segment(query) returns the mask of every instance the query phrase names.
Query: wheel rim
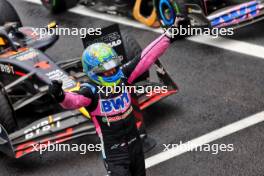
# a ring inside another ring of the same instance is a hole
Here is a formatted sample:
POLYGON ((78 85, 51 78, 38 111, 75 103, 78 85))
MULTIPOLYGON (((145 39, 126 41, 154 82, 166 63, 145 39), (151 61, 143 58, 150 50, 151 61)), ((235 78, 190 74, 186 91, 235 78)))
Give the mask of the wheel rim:
POLYGON ((176 16, 174 9, 176 9, 176 13, 179 13, 177 12, 178 10, 177 5, 175 2, 176 8, 174 8, 168 0, 160 0, 159 5, 159 12, 162 23, 163 22, 165 26, 169 26, 173 25, 174 21, 174 20, 176 16))

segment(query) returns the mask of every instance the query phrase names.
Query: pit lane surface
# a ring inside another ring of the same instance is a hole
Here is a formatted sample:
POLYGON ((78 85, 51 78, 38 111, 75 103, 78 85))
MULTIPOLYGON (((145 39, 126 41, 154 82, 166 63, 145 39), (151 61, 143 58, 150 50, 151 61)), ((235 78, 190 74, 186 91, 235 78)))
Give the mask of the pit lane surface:
MULTIPOLYGON (((163 144, 178 144, 200 136, 256 113, 264 110, 264 87, 263 69, 264 63, 262 59, 234 52, 196 43, 186 40, 182 40, 173 44, 161 59, 180 88, 180 93, 160 102, 145 111, 148 133, 158 141, 157 147, 145 157, 149 157, 163 151, 163 144)), ((148 169, 148 175, 155 176, 163 175, 167 176, 176 175, 188 176, 199 175, 263 175, 264 171, 263 146, 263 123, 259 124, 218 140, 212 143, 234 144, 234 152, 224 152, 214 155, 209 152, 189 152, 148 169)), ((51 152, 40 156, 35 154, 29 157, 15 161, 0 154, 0 175, 85 175, 90 176, 105 175, 104 167, 99 153, 90 152, 85 155, 81 155, 76 152, 51 152)), ((42 27, 55 18, 63 27, 102 27, 112 23, 70 13, 56 16, 52 16, 41 6, 20 1, 11 0, 21 17, 25 25, 42 27)), ((80 38, 72 36, 62 36, 59 42, 47 52, 55 60, 65 59, 80 56, 83 49, 80 38)), ((264 46, 264 35, 263 31, 264 21, 240 30, 231 38, 264 46)), ((121 26, 122 29, 131 33, 143 47, 153 40, 159 34, 130 27, 121 26)), ((97 142, 94 137, 86 137, 73 142, 86 143, 97 142)))

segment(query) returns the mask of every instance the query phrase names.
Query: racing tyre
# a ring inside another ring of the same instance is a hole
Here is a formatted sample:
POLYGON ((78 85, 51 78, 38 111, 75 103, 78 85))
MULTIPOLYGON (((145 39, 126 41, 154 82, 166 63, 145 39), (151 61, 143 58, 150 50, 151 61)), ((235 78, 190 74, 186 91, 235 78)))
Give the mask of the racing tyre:
POLYGON ((177 17, 175 16, 180 14, 187 17, 187 10, 185 6, 186 2, 186 0, 173 0, 175 1, 167 0, 154 0, 156 10, 158 18, 160 22, 163 27, 168 27, 173 26, 175 18, 177 17))
MULTIPOLYGON (((142 50, 140 46, 137 41, 126 32, 121 32, 123 43, 126 54, 128 60, 124 62, 128 62, 137 56, 141 54, 142 50)), ((135 82, 137 82, 145 80, 149 77, 149 71, 147 71, 138 78, 135 82)))
POLYGON ((58 13, 63 12, 70 8, 75 7, 79 0, 41 0, 42 4, 49 10, 53 13, 58 13))
POLYGON ((19 17, 19 16, 13 6, 6 0, 0 0, 0 13, 1 11, 0 20, 0 26, 4 25, 7 22, 16 22, 20 28, 22 25, 21 21, 19 17))
POLYGON ((5 128, 8 133, 14 132, 16 130, 17 126, 17 124, 15 120, 14 119, 14 114, 8 99, 1 90, 0 92, 0 124, 5 128))

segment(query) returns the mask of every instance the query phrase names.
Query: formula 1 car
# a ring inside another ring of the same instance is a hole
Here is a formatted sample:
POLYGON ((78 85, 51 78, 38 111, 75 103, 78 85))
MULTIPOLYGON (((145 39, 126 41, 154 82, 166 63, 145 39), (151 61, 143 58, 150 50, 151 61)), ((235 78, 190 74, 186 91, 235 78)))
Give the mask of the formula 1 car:
POLYGON ((191 26, 206 26, 216 28, 229 27, 238 28, 264 19, 264 0, 155 0, 155 5, 157 10, 157 14, 160 20, 162 25, 167 27, 171 26, 174 22, 176 14, 180 14, 185 15, 191 26))
MULTIPOLYGON (((51 58, 43 52, 51 46, 60 38, 56 33, 43 35, 39 33, 31 27, 19 27, 19 23, 8 23, 0 27, 0 151, 12 157, 19 158, 35 151, 32 144, 49 144, 60 143, 86 135, 90 135, 95 134, 95 129, 93 124, 90 120, 89 112, 82 108, 78 110, 63 110, 54 100, 48 92, 48 86, 52 80, 62 80, 64 91, 73 91, 78 90, 82 81, 87 81, 88 77, 83 73, 80 58, 64 60, 55 63, 51 58), (30 121, 22 125, 18 121, 25 116, 30 117, 30 121)), ((177 92, 178 88, 162 65, 160 61, 156 61, 156 72, 160 82, 151 82, 150 77, 148 73, 136 81, 135 85, 148 86, 167 86, 168 90, 166 93, 162 93, 153 92, 151 96, 144 93, 138 93, 133 96, 133 103, 137 108, 137 125, 139 130, 144 130, 144 126, 142 116, 140 112, 154 103, 177 92)), ((84 47, 95 42, 104 42, 109 44, 114 47, 118 54, 123 58, 122 63, 126 63, 137 54, 142 52, 137 42, 126 34, 119 31, 118 25, 113 25, 102 29, 102 35, 92 37, 88 35, 83 40, 84 47)), ((48 31, 53 30, 58 26, 54 22, 43 28, 48 31)), ((5 13, 4 7, 0 12, 5 13)), ((0 4, 5 1, 1 0, 0 4)))
POLYGON ((112 14, 120 14, 133 17, 135 19, 147 25, 156 27, 160 25, 156 21, 160 22, 162 26, 167 27, 171 26, 174 22, 176 14, 180 14, 185 16, 191 26, 226 27, 231 27, 238 28, 258 21, 263 19, 264 0, 152 0, 96 0, 41 0, 46 7, 53 12, 65 10, 74 6, 78 3, 101 12, 106 12, 112 14))
POLYGON ((147 26, 159 27, 159 22, 157 21, 157 17, 154 6, 152 0, 41 0, 41 1, 45 7, 51 11, 52 13, 56 13, 61 12, 73 7, 77 4, 80 4, 85 6, 96 11, 107 13, 114 15, 118 15, 127 16, 135 19, 144 24, 149 25, 147 26))

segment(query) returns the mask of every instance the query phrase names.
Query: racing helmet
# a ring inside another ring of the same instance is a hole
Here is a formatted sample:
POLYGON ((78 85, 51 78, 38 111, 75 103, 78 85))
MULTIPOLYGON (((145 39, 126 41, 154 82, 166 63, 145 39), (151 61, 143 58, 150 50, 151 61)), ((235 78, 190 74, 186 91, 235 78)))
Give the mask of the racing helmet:
POLYGON ((112 47, 104 43, 96 43, 87 47, 83 53, 82 57, 82 61, 83 69, 86 74, 90 79, 92 81, 97 84, 104 86, 114 86, 119 84, 123 75, 123 74, 120 68, 121 64, 121 58, 120 58, 112 47))

